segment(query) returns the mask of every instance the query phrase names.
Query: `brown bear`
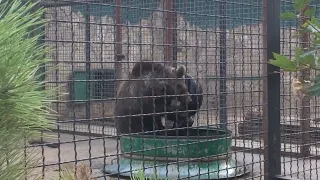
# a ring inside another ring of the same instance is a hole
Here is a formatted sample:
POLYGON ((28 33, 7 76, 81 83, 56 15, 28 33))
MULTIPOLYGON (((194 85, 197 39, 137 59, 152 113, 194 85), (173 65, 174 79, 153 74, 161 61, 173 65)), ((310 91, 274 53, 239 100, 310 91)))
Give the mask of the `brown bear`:
POLYGON ((124 134, 158 130, 164 128, 161 121, 161 117, 164 117, 167 112, 172 112, 178 110, 186 109, 188 104, 192 100, 188 93, 188 89, 183 79, 177 79, 183 77, 186 73, 186 68, 182 66, 174 70, 170 66, 166 67, 160 63, 156 63, 148 61, 143 61, 135 64, 127 79, 121 83, 117 93, 117 97, 114 110, 115 124, 118 134, 124 134), (174 104, 179 104, 179 106, 175 106, 174 104), (165 95, 171 95, 169 97, 165 95), (175 103, 177 101, 180 103, 175 103))

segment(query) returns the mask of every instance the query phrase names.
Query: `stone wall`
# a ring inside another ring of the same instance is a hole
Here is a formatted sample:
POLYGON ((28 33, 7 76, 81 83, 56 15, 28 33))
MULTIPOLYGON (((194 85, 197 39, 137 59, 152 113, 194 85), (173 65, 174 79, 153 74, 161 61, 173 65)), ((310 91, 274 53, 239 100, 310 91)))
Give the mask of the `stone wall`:
MULTIPOLYGON (((46 78, 49 87, 61 85, 61 94, 66 93, 59 100, 58 110, 60 114, 60 119, 85 119, 85 106, 81 105, 73 107, 67 104, 69 91, 68 82, 72 70, 86 70, 85 17, 80 13, 72 12, 70 7, 61 7, 57 8, 47 9, 47 17, 53 21, 46 28, 46 41, 54 49, 50 56, 58 66, 58 70, 48 74, 46 78)), ((187 66, 188 72, 199 79, 203 86, 205 97, 203 105, 203 114, 210 114, 210 122, 214 123, 218 115, 219 99, 219 85, 217 79, 209 79, 219 75, 219 61, 220 57, 219 50, 219 29, 201 29, 192 25, 184 19, 182 15, 178 14, 178 45, 180 50, 178 54, 178 62, 187 66)), ((263 54, 263 39, 262 24, 253 24, 237 27, 227 31, 227 77, 264 77, 263 70, 264 59, 263 54)), ((163 20, 164 14, 159 11, 155 11, 150 19, 142 19, 139 25, 124 25, 122 33, 122 46, 125 57, 122 72, 124 77, 135 62, 144 59, 153 59, 159 61, 164 61, 164 32, 163 28, 165 25, 163 20)), ((91 42, 90 69, 114 68, 115 42, 115 23, 113 17, 104 17, 98 18, 90 17, 90 34, 91 42)), ((235 80, 227 80, 228 99, 227 104, 231 119, 240 116, 251 106, 262 107, 263 85, 262 79, 250 80, 235 80)), ((285 95, 281 101, 281 107, 283 107, 285 116, 296 116, 297 101, 289 96, 291 92, 290 82, 295 76, 285 72, 282 77, 283 84, 281 93, 285 95)), ((288 55, 292 55, 297 44, 297 39, 291 37, 296 29, 284 29, 280 31, 282 36, 281 51, 288 55)), ((100 118, 104 116, 112 116, 112 102, 108 101, 92 102, 90 110, 91 118, 100 118)))

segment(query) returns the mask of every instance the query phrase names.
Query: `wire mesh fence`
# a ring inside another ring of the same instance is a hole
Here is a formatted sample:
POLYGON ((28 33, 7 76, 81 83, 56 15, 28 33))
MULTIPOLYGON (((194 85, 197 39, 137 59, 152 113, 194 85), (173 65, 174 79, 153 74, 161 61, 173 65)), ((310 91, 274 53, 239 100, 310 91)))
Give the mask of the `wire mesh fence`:
MULTIPOLYGON (((297 81, 303 77, 307 80, 316 76, 315 72, 313 71, 306 72, 300 73, 281 73, 281 140, 281 150, 287 153, 287 157, 283 157, 281 161, 282 167, 282 174, 295 177, 299 179, 318 179, 318 166, 317 155, 319 150, 318 147, 318 137, 319 127, 317 119, 318 119, 318 98, 303 97, 295 91, 294 86, 297 81)), ((308 35, 303 37, 296 37, 295 35, 302 22, 296 21, 281 21, 281 53, 282 53, 289 57, 293 57, 295 48, 298 47, 302 48, 307 47, 310 41, 308 35)), ((281 1, 281 11, 293 11, 293 1, 281 1)), ((319 17, 319 3, 316 1, 311 1, 309 8, 316 8, 316 17, 319 17)))
MULTIPOLYGON (((50 88, 60 86, 59 98, 52 102, 52 107, 58 114, 56 129, 51 133, 58 138, 49 141, 58 144, 55 149, 40 145, 42 157, 36 171, 45 179, 59 178, 59 173, 68 165, 75 167, 82 163, 88 164, 96 178, 107 179, 135 175, 138 168, 149 167, 143 172, 146 176, 157 174, 163 179, 213 179, 239 177, 237 179, 264 179, 269 175, 283 175, 306 179, 318 179, 317 144, 317 101, 305 99, 303 107, 290 88, 297 74, 281 73, 281 81, 267 81, 270 73, 266 71, 267 54, 281 45, 281 53, 291 56, 299 42, 292 34, 297 31, 298 22, 281 22, 281 28, 271 27, 272 21, 266 17, 277 19, 273 9, 280 8, 282 12, 292 8, 292 1, 242 0, 121 0, 49 0, 40 2, 46 9, 45 17, 51 21, 46 27, 43 41, 53 49, 47 56, 53 60, 47 67, 58 66, 46 76, 46 87, 50 88), (282 133, 276 139, 282 142, 270 151, 272 133, 277 132, 282 133), (281 41, 267 44, 278 29, 281 41), (275 110, 263 111, 266 106, 274 106, 275 110), (270 116, 271 112, 279 112, 279 116, 270 116), (272 163, 280 163, 275 165, 278 169, 271 169, 272 163), (190 99, 183 94, 186 90, 189 94, 190 99), (164 131, 173 127, 179 127, 179 129, 164 131), (269 29, 274 31, 265 32, 269 22, 269 29), (272 153, 281 151, 282 156, 272 153), (141 60, 153 62, 143 64, 141 60), (170 112, 169 108, 178 108, 170 112), (171 113, 178 109, 179 113, 171 113), (267 82, 273 85, 265 86, 267 82), (146 116, 141 114, 151 113, 146 116), (169 91, 176 88, 174 92, 169 91)), ((320 6, 316 1, 313 5, 320 6)))

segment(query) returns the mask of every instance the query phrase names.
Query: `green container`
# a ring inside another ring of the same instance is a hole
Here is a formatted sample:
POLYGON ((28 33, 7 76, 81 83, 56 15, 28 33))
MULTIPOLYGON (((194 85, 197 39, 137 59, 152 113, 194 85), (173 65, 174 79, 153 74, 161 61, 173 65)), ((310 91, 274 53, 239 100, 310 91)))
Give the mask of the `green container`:
POLYGON ((217 155, 226 153, 230 148, 232 139, 231 138, 231 132, 229 131, 220 130, 215 128, 190 128, 189 132, 190 136, 168 136, 160 135, 160 136, 148 134, 139 135, 123 136, 120 139, 120 145, 122 153, 127 153, 132 155, 143 156, 159 157, 180 158, 196 158, 217 156, 217 155))
MULTIPOLYGON (((110 164, 105 165, 104 172, 112 176, 122 176, 126 177, 137 176, 140 170, 144 169, 145 178, 151 178, 157 175, 159 179, 167 179, 169 180, 185 178, 190 179, 217 179, 230 178, 243 175, 249 172, 247 167, 241 162, 234 160, 229 150, 230 149, 232 140, 230 131, 209 127, 203 128, 188 128, 188 136, 166 136, 159 132, 156 134, 150 133, 146 133, 138 135, 125 135, 120 138, 120 145, 122 154, 110 164)), ((169 130, 166 134, 174 134, 175 130, 169 130)))

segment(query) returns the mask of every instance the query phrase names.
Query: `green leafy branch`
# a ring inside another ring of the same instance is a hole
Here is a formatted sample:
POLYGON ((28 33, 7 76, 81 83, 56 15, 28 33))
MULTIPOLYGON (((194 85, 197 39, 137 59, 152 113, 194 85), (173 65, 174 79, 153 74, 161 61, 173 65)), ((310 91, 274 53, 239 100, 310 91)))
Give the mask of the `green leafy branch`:
POLYGON ((0 180, 12 180, 29 179, 38 174, 33 173, 34 167, 38 167, 38 161, 41 157, 37 148, 25 148, 26 140, 42 137, 41 130, 52 128, 54 115, 53 111, 50 109, 55 90, 47 89, 43 89, 44 81, 39 81, 41 75, 47 72, 46 68, 42 74, 36 72, 47 62, 52 61, 46 58, 45 44, 39 44, 39 41, 44 32, 39 33, 35 33, 36 30, 43 29, 47 24, 48 20, 43 19, 43 14, 45 13, 45 9, 32 1, 12 0, 1 0, 0 5, 0 81, 0 155, 0 180))
MULTIPOLYGON (((298 37, 304 35, 302 34, 308 33, 312 39, 309 47, 305 48, 296 48, 295 51, 294 58, 290 59, 283 55, 277 53, 273 53, 274 59, 270 59, 270 64, 279 67, 284 71, 289 72, 298 72, 310 69, 317 71, 320 71, 319 57, 316 52, 320 49, 320 26, 319 19, 315 17, 316 8, 309 8, 310 0, 294 0, 294 7, 296 12, 284 12, 279 16, 284 20, 289 20, 306 19, 304 23, 300 27, 299 31, 297 33, 298 37)), ((303 79, 301 83, 304 87, 299 88, 305 93, 314 96, 320 96, 320 76, 317 75, 312 86, 309 82, 305 82, 303 79)))

